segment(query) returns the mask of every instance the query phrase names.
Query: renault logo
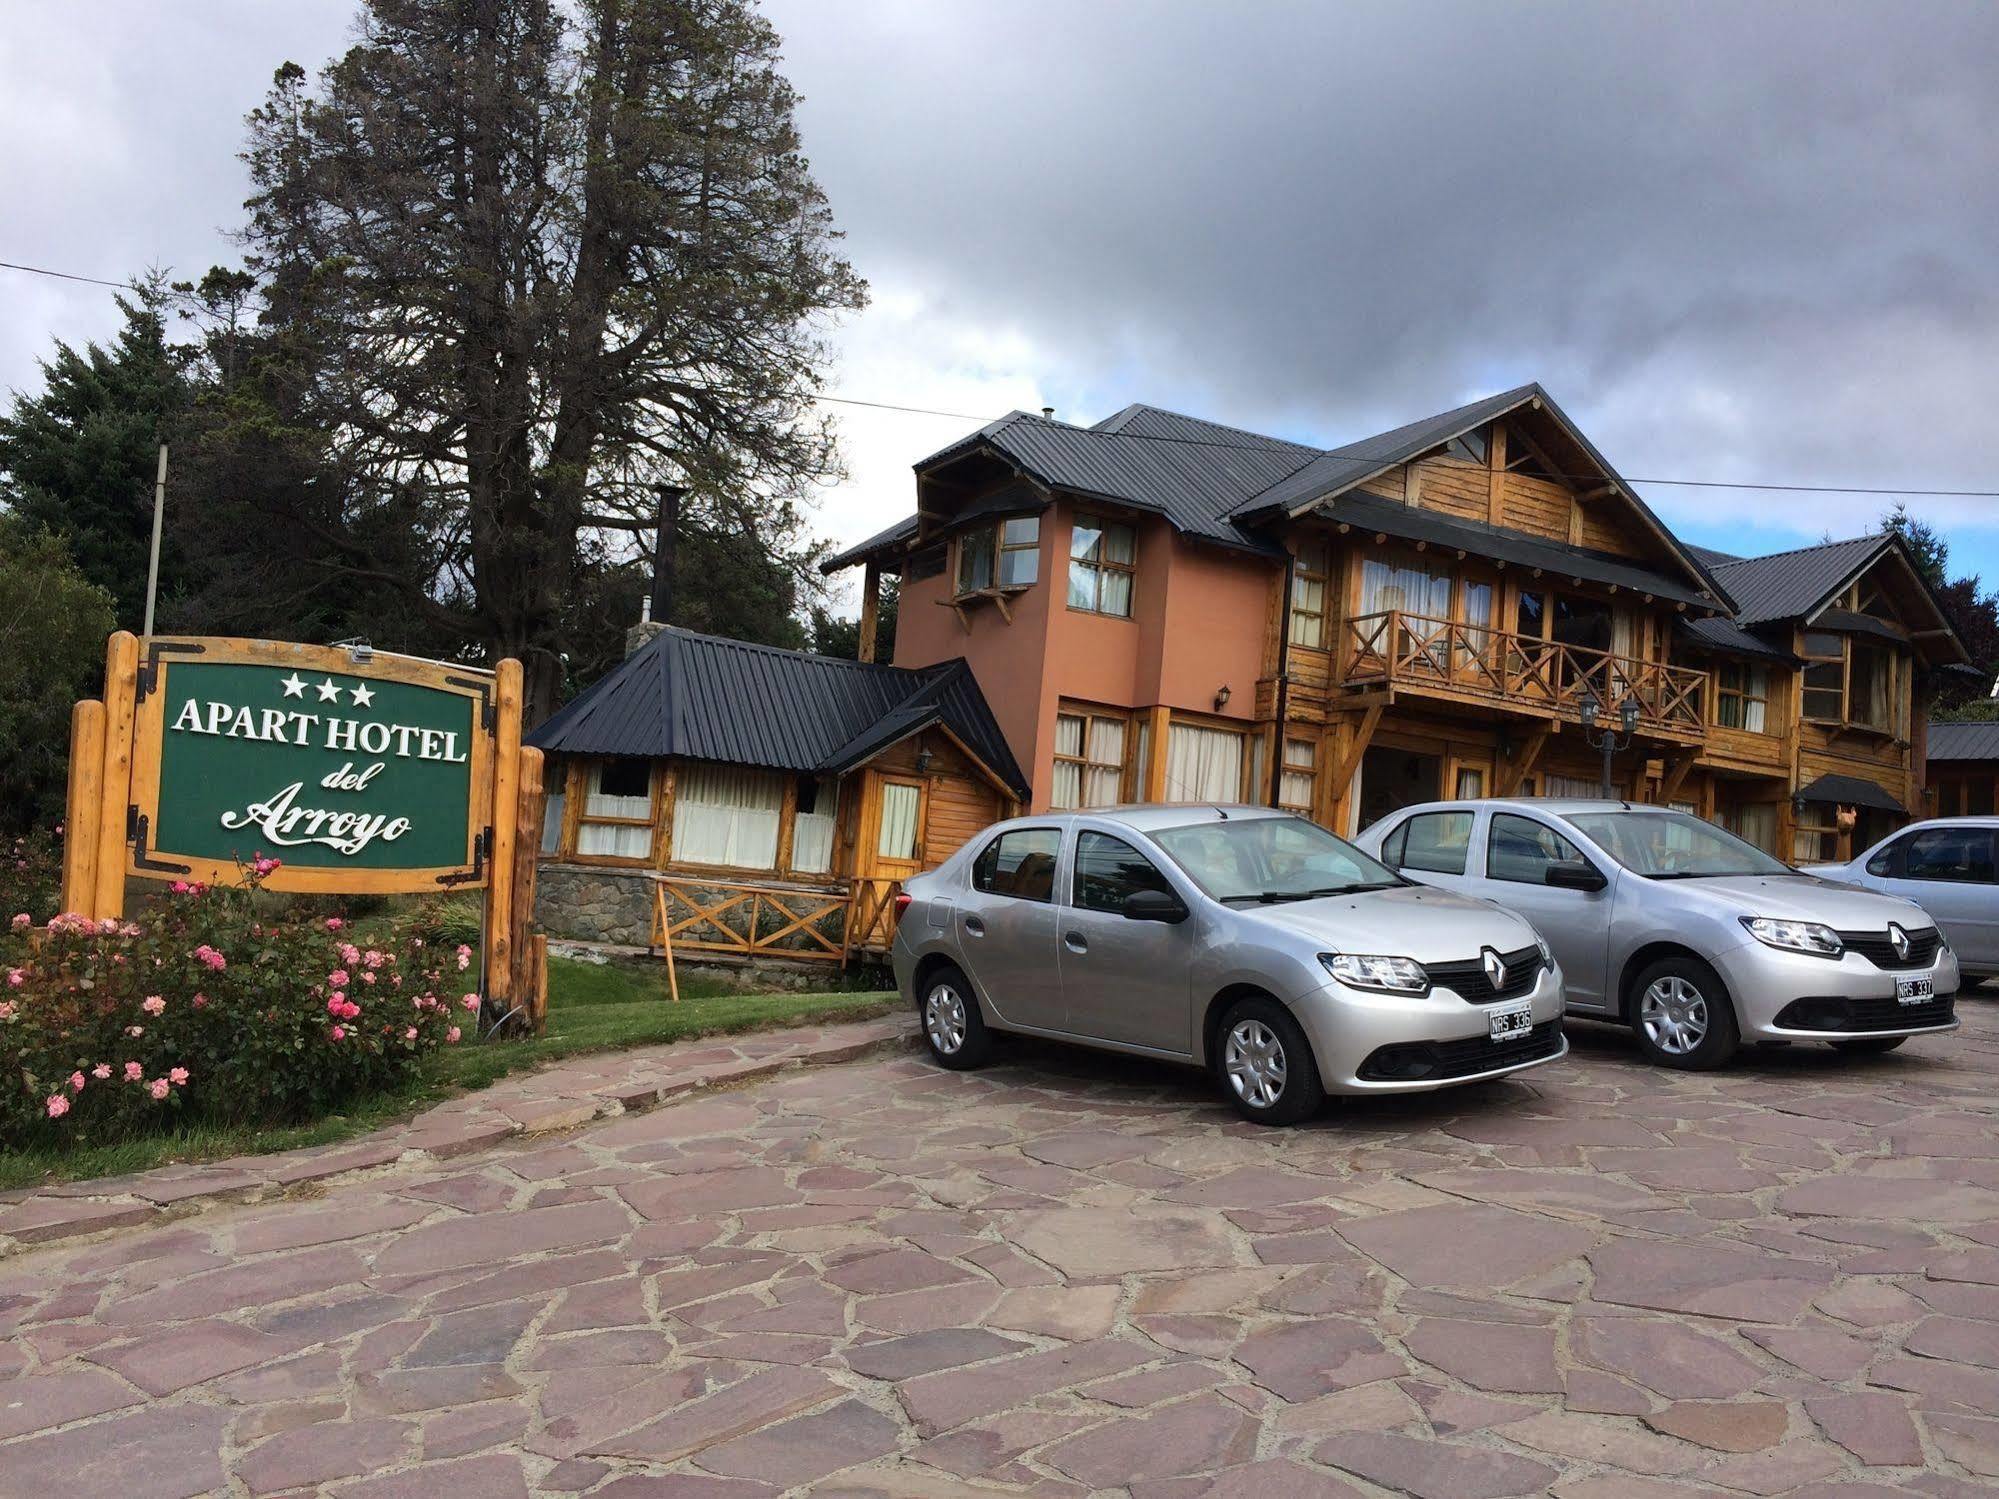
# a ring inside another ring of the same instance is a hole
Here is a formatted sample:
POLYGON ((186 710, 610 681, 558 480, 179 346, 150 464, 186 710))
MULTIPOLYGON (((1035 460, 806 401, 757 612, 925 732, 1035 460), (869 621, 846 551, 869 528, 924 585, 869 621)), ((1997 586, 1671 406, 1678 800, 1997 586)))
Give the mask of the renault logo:
POLYGON ((1493 989, 1497 990, 1504 986, 1506 974, 1506 965, 1500 953, 1489 947, 1482 949, 1481 960, 1484 972, 1493 989))
POLYGON ((1906 960, 1910 954, 1910 940, 1905 930, 1900 925, 1890 922, 1887 929, 1889 942, 1898 960, 1906 960))

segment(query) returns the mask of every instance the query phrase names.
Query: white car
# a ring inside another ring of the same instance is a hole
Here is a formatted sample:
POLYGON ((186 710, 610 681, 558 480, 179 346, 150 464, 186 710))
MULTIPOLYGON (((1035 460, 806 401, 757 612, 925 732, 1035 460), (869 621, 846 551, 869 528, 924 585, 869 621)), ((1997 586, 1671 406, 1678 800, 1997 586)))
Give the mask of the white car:
POLYGON ((1958 956, 1961 970, 1969 977, 1999 976, 1999 823, 1999 817, 1962 817, 1918 822, 1891 835, 1845 864, 1810 866, 1809 873, 1914 901, 1935 921, 1958 956))

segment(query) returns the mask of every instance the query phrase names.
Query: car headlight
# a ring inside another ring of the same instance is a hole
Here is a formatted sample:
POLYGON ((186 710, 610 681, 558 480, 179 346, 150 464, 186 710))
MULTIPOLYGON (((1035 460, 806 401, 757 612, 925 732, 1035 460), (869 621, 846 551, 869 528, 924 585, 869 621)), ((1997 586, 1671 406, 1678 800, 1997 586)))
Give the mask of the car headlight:
POLYGON ((1406 957, 1321 953, 1320 960, 1331 976, 1352 987, 1395 994, 1424 994, 1430 987, 1429 975, 1420 964, 1406 957))
POLYGON ((1537 946, 1543 966, 1552 969, 1554 965, 1554 957, 1551 949, 1545 938, 1537 932, 1535 933, 1537 946))
POLYGON ((1764 917, 1743 917, 1742 924, 1751 935, 1764 944, 1782 950, 1835 958, 1843 954, 1843 943, 1834 931, 1819 923, 1764 917))

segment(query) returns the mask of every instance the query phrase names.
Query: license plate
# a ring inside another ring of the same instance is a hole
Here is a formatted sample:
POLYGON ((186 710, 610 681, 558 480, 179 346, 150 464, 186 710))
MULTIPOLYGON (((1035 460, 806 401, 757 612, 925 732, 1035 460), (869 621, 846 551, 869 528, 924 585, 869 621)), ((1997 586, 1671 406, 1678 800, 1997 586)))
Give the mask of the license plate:
POLYGON ((1516 1039, 1528 1034, 1532 1027, 1531 1004, 1522 1003, 1488 1010, 1489 1036, 1492 1042, 1501 1042, 1516 1039))
POLYGON ((1934 999, 1934 987, 1931 978, 1897 978, 1896 983, 1896 997, 1899 1003, 1905 1005, 1917 1005, 1927 1003, 1934 999))

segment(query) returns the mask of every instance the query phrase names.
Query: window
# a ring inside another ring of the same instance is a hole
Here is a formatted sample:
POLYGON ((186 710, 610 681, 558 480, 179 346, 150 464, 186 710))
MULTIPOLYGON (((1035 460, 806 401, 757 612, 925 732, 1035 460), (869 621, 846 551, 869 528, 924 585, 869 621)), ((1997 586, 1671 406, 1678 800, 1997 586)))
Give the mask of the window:
POLYGON ((1466 626, 1465 638, 1470 649, 1477 657, 1484 658, 1493 617, 1494 589, 1490 583, 1466 580, 1461 587, 1463 621, 1466 626))
POLYGON ((1310 817, 1314 809, 1316 785, 1315 746, 1308 740, 1285 738, 1278 798, 1279 807, 1310 817))
POLYGON ((971 870, 973 887, 983 893, 1044 902, 1052 901, 1056 860, 1062 834, 1055 828, 1026 828, 1007 831, 994 838, 978 855, 971 870))
POLYGON ((1584 862, 1582 853, 1568 840, 1552 828, 1536 820, 1505 813, 1494 813, 1489 834, 1486 873, 1489 879, 1528 884, 1545 884, 1548 869, 1552 864, 1584 862))
POLYGON ((1718 820, 1726 829, 1745 841, 1766 852, 1774 852, 1777 844, 1777 805, 1768 802, 1735 805, 1721 809, 1718 820))
POLYGON ((1839 832, 1835 822, 1836 808, 1830 804, 1810 803, 1794 824, 1792 858, 1798 863, 1823 863, 1838 860, 1839 832))
POLYGON ((1720 726, 1760 733, 1767 731, 1768 673, 1765 667, 1725 661, 1717 670, 1717 722, 1720 726))
POLYGON ((998 579, 1000 588, 1029 587, 1037 580, 1039 548, 1039 516, 1025 516, 1008 519, 999 527, 998 540, 999 554, 998 579))
POLYGON ((1603 791, 1598 779, 1549 774, 1543 778, 1542 794, 1549 797, 1585 799, 1596 799, 1601 797, 1603 791))
POLYGON ((1676 812, 1622 810, 1610 812, 1577 813, 1570 821, 1624 867, 1649 878, 1683 878, 1783 874, 1786 868, 1765 852, 1699 818, 1676 812))
POLYGON ((1895 696, 1895 653, 1886 646, 1866 640, 1819 631, 1805 633, 1802 654, 1805 658, 1803 712, 1809 720, 1857 725, 1890 732, 1896 727, 1895 696))
POLYGON ((1394 847, 1386 861, 1394 868, 1457 875, 1466 874, 1468 852, 1474 818, 1470 811, 1448 811, 1417 814, 1409 818, 1392 836, 1394 847))
POLYGON ((1222 820, 1207 812, 1206 820, 1154 832, 1153 839, 1197 885, 1217 901, 1267 901, 1306 898, 1325 893, 1385 888, 1405 883, 1379 862, 1315 824, 1296 817, 1238 816, 1222 820))
POLYGON ((1545 638, 1547 603, 1546 594, 1523 591, 1518 596, 1515 630, 1519 635, 1532 639, 1545 638))
POLYGON ((559 855, 565 818, 566 798, 565 790, 566 775, 550 776, 550 785, 544 799, 544 815, 541 835, 540 852, 545 856, 554 857, 559 855))
POLYGON ((802 776, 797 782, 791 862, 792 869, 797 873, 820 874, 830 872, 838 810, 839 783, 837 779, 802 776))
POLYGON ((1838 723, 1843 719, 1845 681, 1844 640, 1841 636, 1819 632, 1808 632, 1804 637, 1802 654, 1806 660, 1803 679, 1803 715, 1806 719, 1838 723))
POLYGON ((1887 648, 1859 639, 1849 639, 1848 646, 1847 720, 1851 722, 1886 731, 1894 726, 1891 708, 1891 686, 1894 675, 1894 657, 1887 648))
POLYGON ((956 592, 961 595, 992 588, 994 584, 994 574, 996 532, 989 528, 978 528, 961 533, 957 542, 956 592))
POLYGON ((918 838, 922 792, 919 786, 903 782, 886 781, 881 784, 880 826, 877 845, 878 857, 898 861, 910 861, 917 857, 918 838))
POLYGON ((1072 530, 1068 596, 1070 607, 1117 617, 1131 617, 1136 538, 1131 527, 1078 513, 1072 530))
POLYGON ((1050 802, 1055 810, 1111 806, 1122 800, 1126 721, 1121 717, 1079 712, 1060 712, 1056 717, 1053 771, 1050 802))
POLYGON ((715 764, 685 763, 680 767, 675 790, 671 856, 678 862, 767 870, 775 868, 785 780, 779 773, 745 767, 715 764))
POLYGON ((622 758, 590 762, 585 773, 585 798, 578 829, 576 851, 579 856, 644 862, 651 855, 653 838, 652 765, 648 760, 622 758))
POLYGON ((1327 579, 1327 553, 1324 544, 1314 544, 1301 549, 1294 561, 1289 636, 1291 644, 1312 649, 1324 649, 1326 645, 1325 626, 1327 579))
MULTIPOLYGON (((1921 830, 1906 837, 1889 851, 1900 855, 1902 878, 1942 882, 1992 884, 1995 880, 1992 833, 1987 829, 1939 827, 1921 830)), ((1875 868, 1878 858, 1869 865, 1870 872, 1881 873, 1875 868)))
POLYGON ((1141 891, 1151 891, 1178 897, 1170 883, 1148 859, 1124 840, 1099 832, 1086 830, 1079 832, 1076 845, 1073 901, 1078 908, 1121 913, 1126 897, 1141 891))
POLYGON ((1237 731, 1174 722, 1169 726, 1166 745, 1165 792, 1167 799, 1177 801, 1234 802, 1242 800, 1245 757, 1244 735, 1237 731))
POLYGON ((1483 766, 1460 765, 1455 772, 1452 794, 1454 799, 1465 800, 1482 798, 1485 794, 1486 771, 1483 766))

